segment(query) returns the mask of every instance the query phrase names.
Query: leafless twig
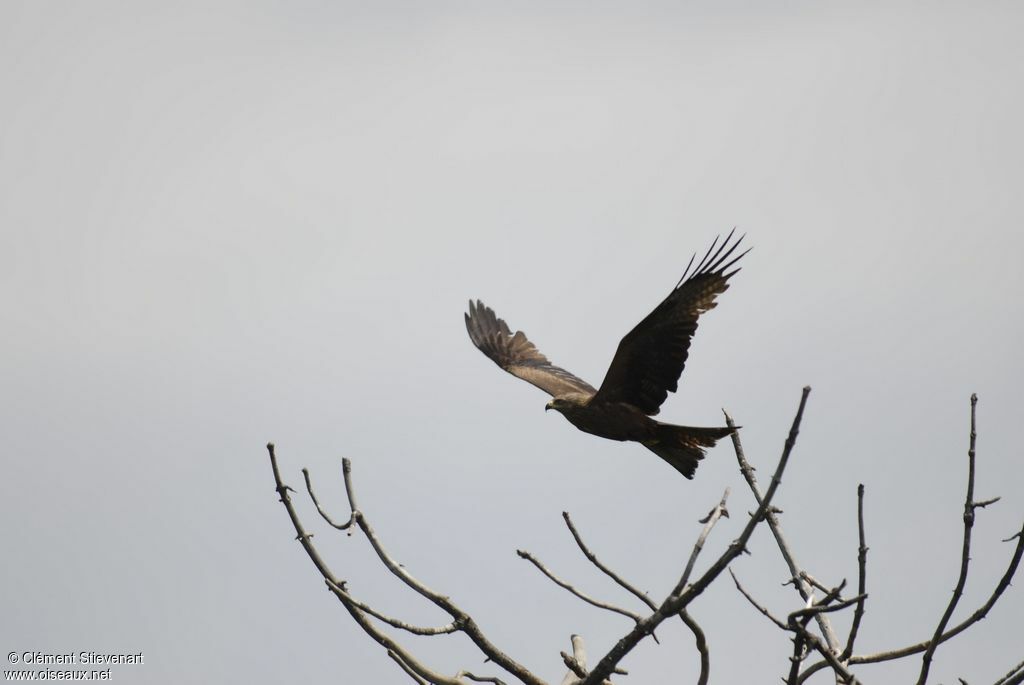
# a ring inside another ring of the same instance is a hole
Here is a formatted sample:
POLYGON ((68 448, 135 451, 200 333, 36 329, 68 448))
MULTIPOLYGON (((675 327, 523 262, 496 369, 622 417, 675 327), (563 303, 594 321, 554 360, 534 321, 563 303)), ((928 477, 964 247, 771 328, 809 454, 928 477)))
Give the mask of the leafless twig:
MULTIPOLYGON (((682 575, 671 593, 673 596, 681 593, 687 584, 696 562, 711 531, 720 518, 730 516, 725 506, 731 491, 727 486, 720 501, 701 522, 704 526, 695 544, 682 575)), ((679 610, 679 616, 682 621, 693 633, 696 647, 700 658, 700 670, 698 678, 698 685, 706 685, 709 679, 710 671, 710 653, 705 634, 695 619, 685 609, 679 610)))
POLYGON ((770 620, 779 628, 784 631, 789 630, 787 623, 776 617, 764 606, 757 602, 745 589, 739 581, 734 572, 730 568, 729 572, 737 589, 757 611, 770 620))
POLYGON ((964 526, 961 561, 959 576, 951 598, 935 630, 929 645, 924 653, 917 685, 925 685, 933 656, 940 643, 940 639, 963 593, 968 573, 970 558, 971 534, 975 518, 975 509, 979 506, 974 500, 975 470, 976 416, 977 394, 972 394, 970 400, 970 428, 968 458, 968 478, 966 498, 964 505, 963 522, 964 526))
MULTIPOLYGON (((574 654, 570 655, 565 652, 560 652, 563 662, 569 670, 562 681, 562 685, 578 685, 587 675, 587 653, 584 639, 579 635, 574 634, 570 636, 574 654)), ((626 671, 616 668, 614 673, 626 675, 626 671)), ((611 685, 610 681, 605 680, 601 685, 611 685)))
MULTIPOLYGON (((355 520, 354 515, 350 515, 348 521, 343 524, 339 524, 332 519, 326 512, 321 505, 312 488, 311 482, 308 469, 303 468, 302 471, 307 490, 311 500, 323 519, 331 526, 339 530, 349 530, 355 520)), ((346 477, 344 482, 348 483, 350 479, 346 477)), ((352 493, 349 491, 349 497, 351 502, 352 493)), ((343 471, 346 467, 344 466, 347 461, 343 463, 343 471)), ((352 505, 353 512, 356 508, 352 505)))
POLYGON ((476 682, 487 682, 492 683, 495 685, 505 685, 504 681, 496 677, 486 676, 478 676, 471 672, 467 671, 460 671, 456 676, 456 678, 463 677, 476 682))
POLYGON ((700 670, 697 682, 697 685, 707 685, 709 681, 710 667, 710 651, 704 631, 693 617, 688 613, 685 608, 678 613, 681 619, 694 635, 695 645, 700 657, 700 670))
MULTIPOLYGON (((865 539, 864 512, 863 506, 865 489, 863 484, 859 484, 857 492, 858 500, 858 534, 859 538, 858 557, 858 595, 866 598, 866 565, 868 548, 865 539)), ((864 613, 865 605, 865 600, 861 598, 856 607, 845 647, 840 657, 840 661, 847 661, 853 652, 855 642, 864 613)))
MULTIPOLYGON (((805 571, 801 570, 800 577, 816 589, 822 591, 820 592, 828 593, 831 589, 823 583, 819 581, 813 576, 805 571)), ((791 578, 782 585, 794 585, 797 581, 791 578)))
POLYGON ((349 602, 362 611, 396 628, 421 636, 429 636, 454 633, 459 630, 458 624, 454 622, 438 627, 423 627, 410 624, 388 616, 353 598, 344 587, 340 586, 330 579, 325 579, 329 589, 337 595, 343 601, 349 602))
POLYGON ((407 673, 414 681, 420 685, 428 685, 426 680, 422 678, 392 649, 387 650, 387 655, 395 661, 403 671, 407 673))
POLYGON ((590 605, 616 613, 630 618, 637 624, 642 618, 639 614, 612 604, 595 599, 577 589, 571 584, 559 578, 529 552, 522 550, 517 550, 517 555, 531 563, 554 583, 590 605))
POLYGON ((568 512, 563 512, 562 516, 571 534, 585 557, 592 562, 595 566, 623 588, 645 603, 653 611, 657 606, 649 596, 628 582, 598 559, 585 543, 573 522, 568 512))
POLYGON ((681 577, 672 591, 673 596, 680 594, 687 584, 697 559, 702 550, 708 536, 715 525, 720 518, 729 516, 726 505, 731 489, 727 487, 720 501, 702 521, 705 525, 698 537, 681 577))

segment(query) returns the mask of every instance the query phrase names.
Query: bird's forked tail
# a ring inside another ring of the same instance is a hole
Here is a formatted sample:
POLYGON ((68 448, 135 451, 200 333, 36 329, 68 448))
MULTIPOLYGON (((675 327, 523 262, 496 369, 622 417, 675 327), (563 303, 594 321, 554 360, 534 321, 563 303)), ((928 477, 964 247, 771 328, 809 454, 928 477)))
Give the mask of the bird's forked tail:
POLYGON ((714 446, 718 440, 731 434, 736 429, 728 427, 692 427, 658 423, 654 439, 642 443, 649 449, 667 462, 688 479, 693 479, 699 461, 704 458, 706 449, 714 446))

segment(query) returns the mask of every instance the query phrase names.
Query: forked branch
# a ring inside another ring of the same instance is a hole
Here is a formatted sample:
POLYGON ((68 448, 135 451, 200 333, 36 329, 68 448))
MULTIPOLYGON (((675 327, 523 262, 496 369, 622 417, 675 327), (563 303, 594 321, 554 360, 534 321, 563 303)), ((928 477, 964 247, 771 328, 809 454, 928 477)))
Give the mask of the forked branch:
MULTIPOLYGON (((354 599, 345 588, 345 583, 337 578, 319 554, 299 518, 289 495, 294 490, 282 482, 274 446, 271 442, 267 447, 278 492, 296 531, 298 539, 331 590, 365 632, 386 649, 390 657, 398 662, 411 676, 435 685, 465 685, 465 679, 481 681, 481 678, 462 670, 455 677, 448 677, 424 666, 407 650, 376 626, 367 616, 372 616, 393 626, 419 635, 437 635, 463 631, 488 659, 506 670, 527 685, 546 685, 543 681, 490 642, 484 635, 471 616, 456 605, 450 598, 435 591, 414 577, 388 554, 362 512, 357 508, 351 473, 351 463, 347 458, 343 460, 343 472, 350 511, 350 518, 347 524, 337 525, 316 501, 306 473, 307 487, 318 510, 328 523, 341 530, 347 530, 354 522, 363 533, 386 568, 409 587, 432 602, 451 616, 453 622, 439 628, 422 628, 387 616, 354 599)), ((484 678, 484 682, 501 682, 493 678, 484 678)))
MULTIPOLYGON (((659 607, 646 592, 642 592, 601 561, 585 542, 568 513, 563 511, 563 518, 577 545, 587 559, 616 583, 640 600, 653 612, 659 607)), ((694 635, 695 645, 700 657, 700 671, 696 685, 707 685, 710 671, 710 654, 705 633, 697 621, 683 609, 679 614, 681 620, 694 635)), ((724 509, 725 500, 728 494, 728 488, 726 494, 719 506, 714 509, 710 515, 700 522, 705 523, 705 530, 710 532, 709 522, 713 527, 712 516, 716 522, 719 515, 727 515, 724 509)), ((695 548, 695 554, 699 554, 704 542, 700 541, 700 548, 695 548)), ((696 557, 691 554, 691 563, 687 565, 692 569, 692 562, 696 557)), ((651 635, 657 642, 657 635, 651 635)), ((688 577, 688 573, 683 574, 688 577)))

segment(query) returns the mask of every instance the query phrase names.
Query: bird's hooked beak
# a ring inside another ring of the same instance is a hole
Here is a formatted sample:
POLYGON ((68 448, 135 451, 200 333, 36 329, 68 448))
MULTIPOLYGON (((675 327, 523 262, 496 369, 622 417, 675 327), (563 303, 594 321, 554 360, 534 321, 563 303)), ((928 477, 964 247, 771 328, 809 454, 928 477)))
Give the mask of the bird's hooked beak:
POLYGON ((554 400, 552 400, 547 403, 545 407, 545 412, 553 408, 554 408, 554 400))

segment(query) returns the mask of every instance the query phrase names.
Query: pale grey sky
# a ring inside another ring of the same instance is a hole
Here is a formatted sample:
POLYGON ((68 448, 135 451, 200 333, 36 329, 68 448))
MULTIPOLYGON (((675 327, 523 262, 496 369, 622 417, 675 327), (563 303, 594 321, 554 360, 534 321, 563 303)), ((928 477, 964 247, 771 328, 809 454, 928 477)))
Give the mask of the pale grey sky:
MULTIPOLYGON (((480 297, 561 365, 598 384, 618 341, 673 285, 690 255, 735 225, 755 248, 718 308, 702 320, 680 388, 660 417, 678 423, 717 425, 726 406, 741 424, 748 455, 768 477, 804 384, 815 388, 780 501, 787 531, 808 571, 830 583, 856 577, 855 488, 866 483, 871 595, 860 641, 863 651, 906 645, 929 636, 956 581, 970 392, 980 394, 978 495, 1005 497, 980 515, 963 616, 983 601, 1004 567, 1024 513, 1024 463, 1014 440, 1021 403, 1024 110, 1020 4, 867 7, 862 3, 517 3, 38 3, 0 3, 0 281, 4 564, 0 565, 0 646, 9 651, 144 651, 146 665, 114 668, 118 683, 277 682, 403 683, 406 679, 330 597, 299 547, 274 492, 263 444, 275 440, 287 482, 301 486, 301 466, 310 467, 325 501, 341 512, 340 458, 352 458, 363 507, 392 551, 418 576, 456 598, 501 645, 543 677, 559 680, 570 633, 578 632, 598 655, 630 628, 628 620, 587 607, 543 579, 513 552, 526 547, 592 594, 628 602, 578 555, 559 518, 566 508, 604 559, 659 598, 674 584, 706 511, 732 485, 732 517, 714 533, 708 559, 737 534, 752 503, 727 445, 715 449, 690 483, 642 448, 588 437, 543 408, 547 396, 498 370, 469 344, 461 321, 466 299, 480 297)), ((790 646, 723 581, 692 606, 712 642, 713 682, 769 682, 785 672, 790 646)), ((1022 657, 1018 621, 1024 606, 1019 582, 981 625, 939 651, 934 682, 990 682, 1022 657)), ((362 539, 330 535, 304 500, 301 510, 322 549, 357 595, 412 620, 442 624, 444 618, 383 573, 362 539)), ((665 625, 660 646, 645 644, 626 661, 627 683, 688 682, 698 665, 684 627, 665 625)), ((764 529, 734 570, 780 615, 797 607, 781 561, 764 529)), ((465 639, 407 639, 441 671, 481 665, 465 639)), ((874 682, 896 682, 918 667, 865 669, 874 682)))

